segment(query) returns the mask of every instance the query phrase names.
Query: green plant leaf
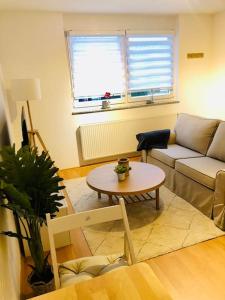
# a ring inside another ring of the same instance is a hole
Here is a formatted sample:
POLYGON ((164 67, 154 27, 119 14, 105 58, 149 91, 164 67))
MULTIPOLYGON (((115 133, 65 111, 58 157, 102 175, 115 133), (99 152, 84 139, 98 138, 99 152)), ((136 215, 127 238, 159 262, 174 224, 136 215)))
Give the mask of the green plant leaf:
POLYGON ((29 240, 29 238, 20 234, 10 231, 3 231, 1 232, 0 233, 2 235, 6 235, 10 237, 13 237, 21 239, 29 240))

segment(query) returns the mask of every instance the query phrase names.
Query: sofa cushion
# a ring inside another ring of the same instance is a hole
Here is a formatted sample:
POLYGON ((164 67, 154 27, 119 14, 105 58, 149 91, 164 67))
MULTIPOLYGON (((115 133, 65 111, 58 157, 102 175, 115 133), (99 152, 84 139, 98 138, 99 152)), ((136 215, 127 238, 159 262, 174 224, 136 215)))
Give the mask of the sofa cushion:
POLYGON ((201 117, 185 114, 181 113, 183 114, 179 114, 175 127, 176 139, 176 143, 180 145, 191 149, 199 152, 205 155, 206 154, 211 141, 218 125, 220 121, 212 119, 206 119, 201 117))
POLYGON ((186 176, 203 185, 213 190, 215 189, 215 183, 216 175, 218 171, 225 168, 225 163, 215 159, 208 157, 198 157, 200 158, 195 158, 183 159, 177 160, 175 164, 175 169, 179 172, 186 176))
POLYGON ((59 265, 59 272, 61 287, 64 287, 76 283, 86 280, 94 278, 94 277, 102 275, 108 272, 112 271, 117 268, 124 267, 128 266, 128 265, 124 258, 117 255, 110 255, 108 256, 93 256, 80 258, 65 262, 59 265))
POLYGON ((225 161, 225 122, 221 122, 219 125, 211 144, 207 153, 207 156, 218 159, 222 161, 225 161))
POLYGON ((160 161, 173 168, 174 168, 175 164, 175 160, 185 158, 195 157, 199 157, 203 156, 203 155, 197 152, 193 151, 189 149, 176 144, 171 144, 173 145, 168 145, 168 148, 166 149, 153 149, 150 151, 150 155, 154 158, 159 160, 160 161))

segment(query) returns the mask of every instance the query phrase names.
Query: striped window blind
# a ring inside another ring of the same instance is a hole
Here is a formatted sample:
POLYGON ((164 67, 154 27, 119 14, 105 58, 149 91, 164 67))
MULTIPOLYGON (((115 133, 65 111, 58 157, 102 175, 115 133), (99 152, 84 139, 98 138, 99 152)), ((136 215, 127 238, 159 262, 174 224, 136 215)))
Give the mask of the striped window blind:
POLYGON ((148 99, 150 95, 152 98, 167 96, 173 94, 173 35, 154 35, 127 35, 127 58, 128 80, 128 92, 131 98, 135 98, 139 97, 141 101, 144 98, 148 99))
POLYGON ((172 33, 168 34, 134 34, 131 32, 126 35, 125 32, 120 34, 96 35, 79 35, 69 34, 68 39, 72 87, 76 107, 100 105, 106 92, 110 92, 110 103, 114 104, 122 102, 145 101, 151 101, 165 99, 173 97, 174 82, 173 69, 174 62, 173 60, 174 36, 172 33))
POLYGON ((122 98, 125 92, 125 74, 124 61, 122 53, 122 36, 107 36, 70 36, 69 41, 70 59, 73 90, 74 97, 78 102, 95 101, 104 99, 104 95, 107 91, 111 93, 111 101, 122 98))

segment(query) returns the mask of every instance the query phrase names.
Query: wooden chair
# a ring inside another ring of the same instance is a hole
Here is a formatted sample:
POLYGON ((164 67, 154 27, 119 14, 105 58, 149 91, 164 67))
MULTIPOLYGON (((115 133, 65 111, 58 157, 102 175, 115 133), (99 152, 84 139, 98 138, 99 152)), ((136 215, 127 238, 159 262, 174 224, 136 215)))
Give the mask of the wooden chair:
POLYGON ((124 200, 121 198, 118 205, 77 213, 53 219, 50 218, 50 214, 46 214, 50 246, 50 250, 53 268, 55 284, 56 289, 72 284, 76 282, 92 278, 96 276, 101 275, 119 266, 125 265, 124 260, 126 261, 126 264, 134 264, 136 260, 134 253, 133 245, 131 239, 131 235, 125 207, 124 200), (123 261, 121 257, 105 256, 95 256, 77 259, 58 265, 57 261, 54 238, 55 234, 81 227, 97 224, 121 219, 123 220, 124 228, 124 252, 123 261))

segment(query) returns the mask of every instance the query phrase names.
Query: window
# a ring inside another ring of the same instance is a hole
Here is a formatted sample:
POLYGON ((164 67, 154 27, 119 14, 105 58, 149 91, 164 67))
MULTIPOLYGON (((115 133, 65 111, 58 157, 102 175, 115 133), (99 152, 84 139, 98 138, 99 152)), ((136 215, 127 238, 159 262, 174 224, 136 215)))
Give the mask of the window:
POLYGON ((125 74, 121 43, 122 45, 122 36, 74 36, 69 39, 72 76, 73 94, 78 105, 87 102, 88 105, 98 105, 100 100, 104 99, 104 95, 106 92, 110 92, 112 96, 111 102, 112 101, 119 103, 115 100, 120 100, 124 97, 125 89, 125 74))
POLYGON ((128 76, 128 93, 132 99, 147 100, 151 100, 165 96, 171 95, 173 87, 173 42, 172 35, 145 35, 139 36, 135 35, 127 36, 127 54, 128 76))
POLYGON ((100 105, 106 92, 111 92, 110 103, 113 104, 124 102, 145 101, 149 101, 168 98, 173 96, 173 34, 124 35, 98 35, 80 36, 71 34, 68 38, 69 51, 73 92, 76 107, 91 106, 100 105))

